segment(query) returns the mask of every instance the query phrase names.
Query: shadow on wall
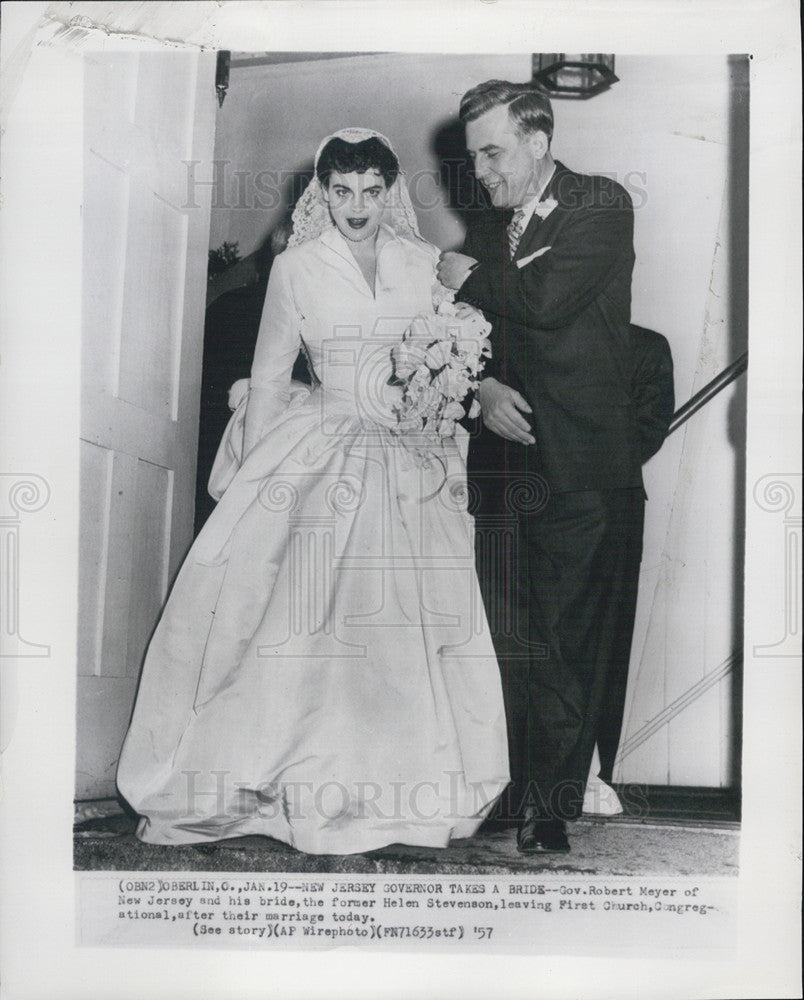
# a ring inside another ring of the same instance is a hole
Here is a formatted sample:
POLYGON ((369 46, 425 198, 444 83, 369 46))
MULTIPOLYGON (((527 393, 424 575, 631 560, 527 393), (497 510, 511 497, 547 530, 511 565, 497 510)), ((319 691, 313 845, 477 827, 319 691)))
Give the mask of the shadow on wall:
POLYGON ((313 175, 313 164, 310 160, 287 178, 280 189, 270 193, 278 205, 289 206, 276 221, 273 217, 270 225, 262 235, 256 250, 222 273, 217 275, 208 282, 206 306, 208 307, 220 296, 233 289, 246 286, 259 279, 260 272, 265 269, 263 261, 266 252, 274 254, 279 252, 276 242, 277 234, 284 230, 289 234, 293 209, 313 175))
POLYGON ((470 159, 466 151, 464 125, 456 119, 451 119, 438 126, 434 131, 431 147, 438 160, 440 185, 447 192, 449 209, 457 213, 466 227, 474 212, 490 206, 490 201, 484 189, 475 179, 470 159))
MULTIPOLYGON (((264 236, 256 250, 209 282, 204 332, 197 468, 194 532, 197 536, 216 504, 208 492, 207 486, 215 457, 231 416, 228 400, 229 387, 240 379, 249 378, 260 324, 269 275, 275 257, 285 249, 292 230, 291 218, 293 208, 312 177, 313 168, 311 163, 289 177, 282 190, 283 203, 291 206, 264 236)), ((292 370, 292 379, 308 384, 312 379, 301 351, 292 370)))

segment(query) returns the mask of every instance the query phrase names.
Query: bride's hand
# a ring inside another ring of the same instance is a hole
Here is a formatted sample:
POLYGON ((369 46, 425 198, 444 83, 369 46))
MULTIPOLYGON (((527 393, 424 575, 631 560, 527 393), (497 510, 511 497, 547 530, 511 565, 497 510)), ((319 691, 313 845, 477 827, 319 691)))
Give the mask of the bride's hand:
POLYGON ((250 391, 250 379, 243 378, 234 382, 230 387, 228 393, 228 406, 231 411, 236 410, 250 391))

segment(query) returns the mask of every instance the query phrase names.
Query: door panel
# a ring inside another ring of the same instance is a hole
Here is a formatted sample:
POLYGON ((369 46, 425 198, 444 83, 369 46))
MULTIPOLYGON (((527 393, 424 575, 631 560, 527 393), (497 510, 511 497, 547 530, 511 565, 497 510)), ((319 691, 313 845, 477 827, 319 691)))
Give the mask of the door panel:
POLYGON ((199 187, 190 201, 186 195, 187 160, 211 163, 215 115, 214 54, 131 52, 85 55, 83 252, 84 258, 84 314, 82 420, 82 495, 78 693, 78 798, 113 795, 116 762, 129 718, 143 655, 171 580, 191 540, 209 222, 209 188, 199 187))

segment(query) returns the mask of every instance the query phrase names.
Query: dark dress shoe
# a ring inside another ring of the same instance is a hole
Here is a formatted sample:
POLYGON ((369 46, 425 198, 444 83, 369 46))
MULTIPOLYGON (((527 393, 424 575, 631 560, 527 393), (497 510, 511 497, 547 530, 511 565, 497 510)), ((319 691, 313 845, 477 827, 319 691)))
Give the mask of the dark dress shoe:
POLYGON ((517 839, 517 849, 520 854, 566 853, 570 851, 570 845, 568 840, 564 821, 557 819, 526 818, 518 832, 517 839))

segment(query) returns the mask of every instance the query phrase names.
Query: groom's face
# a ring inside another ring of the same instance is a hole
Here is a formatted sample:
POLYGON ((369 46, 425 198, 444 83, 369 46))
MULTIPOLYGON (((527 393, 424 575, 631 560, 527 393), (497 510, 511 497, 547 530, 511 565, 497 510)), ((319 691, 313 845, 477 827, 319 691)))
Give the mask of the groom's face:
POLYGON ((547 148, 545 135, 539 132, 529 135, 518 134, 505 106, 497 106, 474 120, 466 123, 466 145, 473 163, 475 175, 490 194, 494 206, 500 208, 520 206, 536 193, 541 160, 547 148))

